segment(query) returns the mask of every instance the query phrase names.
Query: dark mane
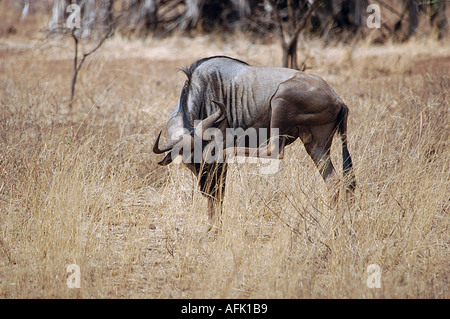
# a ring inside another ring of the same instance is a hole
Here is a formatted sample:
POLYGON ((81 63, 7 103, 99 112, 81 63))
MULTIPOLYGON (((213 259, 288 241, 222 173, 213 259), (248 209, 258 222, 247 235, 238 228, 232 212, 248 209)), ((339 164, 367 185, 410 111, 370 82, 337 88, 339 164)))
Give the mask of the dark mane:
POLYGON ((189 84, 192 77, 192 75, 196 69, 197 68, 203 63, 209 60, 216 58, 224 58, 229 59, 246 65, 250 65, 249 64, 241 60, 233 58, 226 56, 210 56, 212 57, 208 57, 195 61, 197 62, 192 63, 190 67, 188 69, 187 67, 179 69, 187 76, 188 80, 188 82, 189 84))
POLYGON ((188 130, 193 130, 193 126, 190 122, 188 116, 186 112, 187 99, 189 94, 191 80, 194 72, 201 64, 209 60, 216 58, 224 58, 232 60, 242 64, 249 65, 249 64, 243 61, 233 58, 226 56, 212 56, 208 57, 198 60, 191 64, 190 68, 185 67, 180 69, 187 77, 187 79, 184 85, 181 93, 180 102, 180 106, 182 113, 184 125, 188 130))

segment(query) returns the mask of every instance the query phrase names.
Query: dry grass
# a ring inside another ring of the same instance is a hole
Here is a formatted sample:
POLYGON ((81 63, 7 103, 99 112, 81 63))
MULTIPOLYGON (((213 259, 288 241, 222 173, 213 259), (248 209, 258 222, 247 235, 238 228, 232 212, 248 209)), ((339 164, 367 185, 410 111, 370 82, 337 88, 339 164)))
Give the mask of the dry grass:
MULTIPOLYGON (((142 42, 113 39, 89 59, 80 75, 77 91, 77 101, 71 114, 67 109, 72 66, 72 42, 42 44, 18 39, 1 40, 0 62, 0 296, 6 298, 136 298, 448 298, 449 232, 449 46, 431 41, 373 47, 361 44, 350 50, 344 47, 323 48, 317 43, 303 43, 300 60, 308 56, 309 72, 323 76, 350 106, 349 145, 354 161, 358 185, 354 207, 341 200, 335 210, 328 207, 323 182, 299 141, 288 148, 279 172, 274 175, 261 175, 256 164, 234 165, 230 169, 220 232, 204 236, 201 230, 206 222, 206 201, 195 188, 195 180, 187 169, 174 165, 164 168, 155 165, 160 158, 150 153, 154 138, 175 105, 185 77, 177 69, 207 55, 226 54, 246 60, 255 65, 278 65, 281 60, 279 45, 250 45, 243 38, 227 44, 207 38, 193 40, 175 38, 142 42), (372 290, 366 286, 367 266, 377 263, 382 269, 381 288, 372 290), (81 271, 81 289, 69 289, 66 284, 68 264, 79 264, 81 271)), ((337 169, 341 167, 340 147, 335 142, 333 160, 337 169)))

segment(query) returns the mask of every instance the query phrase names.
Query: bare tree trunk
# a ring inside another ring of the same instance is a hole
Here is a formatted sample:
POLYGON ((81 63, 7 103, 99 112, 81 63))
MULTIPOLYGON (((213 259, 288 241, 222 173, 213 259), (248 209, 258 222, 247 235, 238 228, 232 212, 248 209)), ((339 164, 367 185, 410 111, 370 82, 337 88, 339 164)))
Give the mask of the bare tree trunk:
POLYGON ((280 39, 283 52, 282 59, 283 67, 298 69, 297 56, 297 48, 298 38, 300 33, 306 26, 308 21, 315 9, 319 6, 320 2, 319 0, 315 0, 313 4, 309 8, 302 18, 302 20, 297 25, 297 18, 295 12, 294 5, 292 0, 287 0, 288 10, 288 16, 289 22, 288 31, 289 35, 287 40, 286 40, 280 15, 275 4, 271 4, 275 13, 276 21, 278 32, 280 39))
POLYGON ((151 28, 150 27, 152 24, 155 29, 157 25, 157 5, 155 0, 145 0, 143 7, 146 23, 147 30, 151 28))
POLYGON ((284 50, 283 56, 285 60, 284 59, 283 63, 285 67, 289 67, 294 69, 298 69, 297 60, 297 50, 298 36, 295 35, 295 31, 297 23, 297 19, 294 7, 293 0, 287 0, 288 14, 289 29, 289 33, 292 37, 284 50))
POLYGON ((184 14, 181 18, 181 20, 179 24, 179 29, 182 30, 187 30, 189 27, 194 28, 197 26, 198 21, 200 17, 201 11, 205 2, 205 0, 185 0, 186 4, 186 10, 184 14))
POLYGON ((20 21, 23 21, 26 17, 29 11, 29 7, 30 3, 29 0, 24 0, 24 4, 20 19, 20 21))
POLYGON ((446 8, 445 5, 446 1, 444 0, 440 0, 437 5, 438 5, 437 11, 436 14, 436 25, 438 32, 438 39, 440 40, 446 36, 448 24, 447 26, 447 17, 445 12, 446 8))
POLYGON ((90 36, 94 27, 96 23, 96 17, 98 13, 97 9, 96 2, 95 0, 86 0, 84 12, 84 17, 83 26, 82 24, 83 29, 82 38, 86 38, 90 36))
POLYGON ((60 23, 62 22, 64 18, 64 14, 66 6, 66 1, 64 0, 54 0, 54 2, 52 10, 52 16, 49 25, 49 30, 51 31, 58 28, 60 23))
POLYGON ((139 36, 147 36, 150 30, 156 30, 158 26, 158 4, 156 0, 135 0, 131 1, 128 1, 129 5, 128 8, 133 8, 128 15, 128 24, 131 28, 132 32, 136 32, 139 36))
POLYGON ((231 1, 233 5, 236 9, 238 11, 238 15, 241 17, 248 16, 246 15, 250 14, 251 10, 249 2, 249 0, 231 0, 231 1))
POLYGON ((366 0, 353 0, 355 1, 354 6, 354 22, 355 24, 358 28, 363 25, 364 21, 364 12, 365 12, 368 5, 368 1, 366 0))
POLYGON ((408 29, 407 38, 409 38, 415 35, 417 31, 418 23, 417 11, 417 7, 415 3, 415 0, 409 0, 405 3, 408 7, 409 17, 409 24, 408 29))

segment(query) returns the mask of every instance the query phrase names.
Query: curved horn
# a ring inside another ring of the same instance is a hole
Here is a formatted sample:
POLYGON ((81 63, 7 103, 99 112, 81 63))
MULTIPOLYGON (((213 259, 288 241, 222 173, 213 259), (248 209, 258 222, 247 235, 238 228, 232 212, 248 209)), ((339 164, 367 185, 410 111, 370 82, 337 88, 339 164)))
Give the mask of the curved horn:
POLYGON ((200 122, 197 126, 195 130, 195 134, 201 138, 203 139, 203 135, 205 131, 213 126, 216 121, 220 119, 225 112, 225 106, 223 103, 216 101, 211 101, 214 103, 219 106, 219 110, 214 113, 200 122))
POLYGON ((173 140, 161 146, 161 149, 159 146, 159 142, 162 131, 163 130, 161 130, 158 135, 153 147, 153 152, 156 154, 162 154, 168 151, 172 150, 173 147, 183 139, 183 136, 182 136, 177 140, 173 140))

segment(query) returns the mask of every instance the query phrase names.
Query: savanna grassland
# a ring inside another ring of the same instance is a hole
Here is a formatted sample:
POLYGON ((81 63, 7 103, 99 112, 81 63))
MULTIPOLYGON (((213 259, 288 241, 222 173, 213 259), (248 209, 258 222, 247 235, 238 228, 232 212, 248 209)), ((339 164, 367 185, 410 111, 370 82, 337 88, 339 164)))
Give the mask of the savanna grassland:
MULTIPOLYGON (((271 175, 260 174, 259 164, 232 164, 229 171, 222 218, 218 232, 205 235, 207 205, 190 171, 180 165, 157 166, 161 157, 151 153, 153 143, 178 99, 185 77, 178 69, 206 56, 220 54, 242 59, 253 65, 281 65, 280 44, 251 44, 244 36, 226 40, 213 37, 128 40, 117 36, 109 40, 88 59, 80 72, 73 107, 69 108, 70 84, 73 73, 73 43, 72 39, 41 40, 18 35, 0 38, 0 298, 449 298, 449 233, 450 177, 449 159, 450 44, 429 39, 415 39, 403 44, 370 45, 364 42, 323 47, 320 42, 304 41, 299 48, 299 60, 307 59, 308 72, 322 76, 349 106, 348 140, 355 167, 357 186, 353 206, 340 197, 336 207, 329 206, 325 185, 300 141, 288 147, 278 173, 271 175), (66 285, 68 264, 80 265, 81 287, 71 289, 66 285), (381 268, 381 288, 369 288, 367 267, 373 263, 381 268)), ((335 139, 332 150, 334 162, 340 176, 342 163, 339 140, 335 139)))

